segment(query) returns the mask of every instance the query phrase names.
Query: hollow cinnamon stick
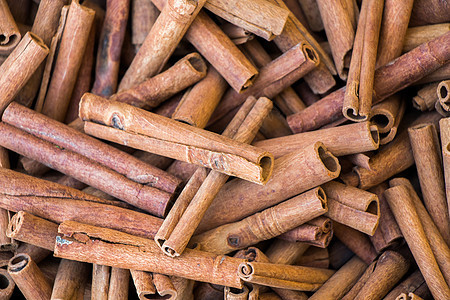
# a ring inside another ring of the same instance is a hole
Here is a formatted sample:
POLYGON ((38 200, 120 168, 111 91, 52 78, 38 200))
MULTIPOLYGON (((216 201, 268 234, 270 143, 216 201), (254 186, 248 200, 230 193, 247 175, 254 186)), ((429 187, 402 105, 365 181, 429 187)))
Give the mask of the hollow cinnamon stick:
POLYGON ((395 138, 398 128, 403 116, 406 107, 405 101, 398 96, 394 95, 386 100, 372 107, 372 109, 369 118, 371 122, 375 124, 378 128, 380 132, 380 144, 382 145, 386 144, 390 142, 395 138))
POLYGON ((242 289, 234 289, 229 287, 225 287, 224 292, 224 299, 227 300, 244 300, 248 299, 249 295, 249 288, 248 288, 245 286, 244 285, 242 289))
POLYGON ((179 0, 168 0, 146 38, 121 81, 118 90, 121 91, 126 90, 142 82, 147 78, 151 77, 159 73, 195 18, 207 0, 191 1, 190 2, 179 0))
POLYGON ((240 288, 242 285, 237 273, 238 266, 245 260, 231 257, 220 256, 196 250, 186 249, 182 256, 172 258, 162 253, 159 248, 153 240, 138 237, 112 230, 69 221, 61 224, 58 230, 60 239, 55 246, 55 256, 70 259, 124 268, 139 269, 146 271, 178 276, 200 281, 240 288))
MULTIPOLYGON (((373 105, 379 102, 446 64, 450 56, 450 51, 445 50, 449 39, 450 41, 450 33, 446 34, 427 43, 421 45, 396 59, 394 62, 379 68, 375 71, 373 105), (416 64, 417 60, 423 62, 420 65, 416 64)), ((339 106, 342 105, 345 92, 344 87, 332 93, 298 113, 287 117, 289 125, 294 133, 309 131, 320 127, 341 117, 342 115, 339 110, 339 106)))
POLYGON ((173 284, 171 279, 167 276, 162 274, 153 273, 153 281, 158 294, 162 297, 164 297, 170 299, 176 299, 177 295, 177 292, 173 284))
POLYGON ((316 143, 305 148, 286 155, 276 160, 272 178, 267 183, 264 187, 240 180, 233 180, 224 185, 215 198, 212 204, 206 213, 199 226, 197 234, 224 224, 240 220, 261 210, 279 203, 284 200, 290 198, 303 192, 335 178, 340 173, 340 167, 335 157, 320 143, 316 143), (299 181, 292 178, 297 178, 299 169, 302 169, 303 180, 299 181), (287 187, 284 182, 292 182, 287 187), (254 197, 258 197, 260 201, 254 201, 254 197))
POLYGON ((444 80, 446 81, 441 81, 437 87, 437 93, 440 104, 444 110, 449 111, 450 111, 450 80, 444 80))
POLYGON ((146 299, 150 299, 151 295, 155 294, 156 293, 156 289, 153 283, 153 278, 151 273, 142 271, 134 270, 130 270, 131 276, 135 286, 138 297, 142 300, 146 299))
POLYGON ((319 217, 297 227, 278 236, 277 238, 292 242, 301 242, 318 247, 324 248, 327 247, 330 242, 333 235, 332 227, 332 223, 330 219, 325 217, 319 217), (319 222, 319 219, 324 221, 322 224, 315 224, 315 222, 319 222))
POLYGON ((222 24, 221 28, 223 31, 231 40, 235 45, 241 45, 246 43, 249 41, 254 39, 254 35, 250 32, 246 30, 231 23, 227 23, 223 25, 222 24))
POLYGON ((442 149, 443 169, 444 170, 445 186, 447 202, 447 206, 449 207, 449 215, 450 213, 450 188, 449 190, 450 184, 450 149, 449 145, 450 141, 450 118, 444 118, 439 121, 440 132, 440 136, 442 149))
POLYGON ((87 278, 88 268, 88 264, 70 260, 62 259, 59 265, 51 296, 51 299, 63 299, 68 298, 79 299, 83 297, 85 285, 85 282, 87 278))
POLYGON ((386 295, 384 299, 387 300, 395 300, 401 293, 405 293, 414 292, 421 286, 426 284, 420 270, 416 270, 403 281, 399 284, 390 292, 386 295))
POLYGON ((130 272, 128 269, 124 269, 112 267, 111 269, 110 286, 108 292, 108 299, 117 300, 124 300, 128 299, 129 283, 130 272))
POLYGON ((276 35, 280 35, 285 25, 289 13, 290 12, 282 8, 267 1, 255 0, 257 1, 234 1, 212 0, 208 0, 205 5, 205 8, 228 21, 253 33, 268 40, 272 40, 276 35))
POLYGON ((134 1, 131 1, 131 32, 132 30, 131 41, 134 46, 135 44, 136 52, 137 52, 144 41, 151 28, 155 22, 159 14, 159 11, 152 2, 151 0, 138 0, 134 1))
POLYGON ((444 279, 431 249, 418 215, 410 196, 408 189, 404 186, 394 186, 384 192, 386 198, 409 247, 434 297, 438 299, 445 299, 450 297, 450 291, 448 286, 444 279))
POLYGON ((200 55, 196 52, 189 54, 180 60, 169 69, 129 89, 120 92, 110 97, 111 100, 122 102, 139 107, 152 108, 156 107, 165 100, 200 80, 206 76, 206 71, 207 67, 200 55))
POLYGON ((284 136, 293 134, 292 133, 284 117, 279 110, 274 106, 266 118, 264 120, 260 128, 260 132, 264 137, 269 138, 275 138, 284 136))
POLYGON ((0 41, 0 54, 9 54, 18 44, 21 39, 21 34, 13 17, 10 10, 6 0, 2 0, 0 3, 0 41))
POLYGON ((270 152, 277 158, 304 147, 317 141, 324 143, 328 150, 337 156, 341 156, 350 154, 363 152, 378 149, 379 141, 378 131, 376 127, 371 126, 369 122, 361 122, 356 124, 352 124, 323 129, 291 135, 284 137, 264 140, 253 143, 256 147, 263 148, 270 152))
POLYGON ((85 131, 92 135, 123 143, 136 148, 204 166, 223 173, 247 179, 263 185, 270 177, 273 165, 271 154, 254 147, 246 145, 204 130, 186 125, 125 104, 106 100, 91 94, 85 94, 80 105, 80 116, 85 120, 93 121, 104 124, 109 124, 106 126, 91 122, 85 122, 85 131), (155 131, 155 126, 161 129, 155 131))
POLYGON ((91 298, 101 300, 108 300, 109 286, 110 279, 111 267, 97 264, 93 264, 92 278, 91 293, 91 298))
POLYGON ((281 264, 292 264, 300 257, 302 256, 309 247, 307 244, 299 242, 290 242, 278 239, 275 239, 274 241, 265 253, 269 259, 272 263, 281 264))
POLYGON ((3 299, 9 299, 11 298, 14 291, 15 285, 13 278, 11 277, 7 271, 8 270, 0 269, 0 277, 3 284, 1 288, 0 289, 0 298, 3 299))
POLYGON ((403 47, 402 51, 407 52, 411 50, 421 44, 427 42, 444 34, 450 30, 450 23, 443 23, 439 24, 427 25, 423 26, 409 27, 406 32, 404 39, 403 47))
MULTIPOLYGON (((317 32, 315 31, 320 31, 324 29, 324 26, 321 18, 319 9, 316 1, 308 0, 298 0, 298 2, 303 12, 308 24, 312 31, 317 32)), ((288 2, 287 5, 289 6, 288 2)))
POLYGON ((193 237, 191 243, 199 245, 201 250, 220 254, 224 254, 253 245, 262 240, 267 240, 296 227, 322 214, 327 210, 326 203, 326 197, 321 188, 316 188, 297 196, 270 208, 259 213, 246 218, 241 221, 224 225, 193 237))
POLYGON ((11 259, 8 265, 8 272, 24 296, 28 299, 50 299, 52 291, 52 287, 44 276, 39 268, 33 260, 26 254, 18 254, 11 259))
POLYGON ((38 263, 40 262, 50 255, 53 251, 48 250, 31 244, 22 242, 19 247, 15 250, 14 254, 11 254, 11 259, 13 255, 15 255, 21 253, 25 253, 29 255, 34 261, 38 263))
POLYGON ((334 235, 346 246, 354 253, 363 260, 366 264, 370 264, 377 257, 377 253, 374 248, 367 236, 361 232, 344 225, 334 221, 334 235))
POLYGON ((68 13, 66 25, 63 33, 54 68, 42 110, 43 114, 59 121, 63 121, 65 117, 71 96, 88 40, 90 29, 93 23, 95 12, 92 10, 79 4, 77 0, 73 0, 68 13))

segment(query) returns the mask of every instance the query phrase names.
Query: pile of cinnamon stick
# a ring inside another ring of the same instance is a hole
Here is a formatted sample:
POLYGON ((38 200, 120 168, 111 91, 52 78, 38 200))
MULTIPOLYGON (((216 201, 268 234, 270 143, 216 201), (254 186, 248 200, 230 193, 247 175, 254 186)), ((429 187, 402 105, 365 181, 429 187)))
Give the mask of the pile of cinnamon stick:
POLYGON ((0 0, 0 299, 240 299, 450 299, 450 3, 436 0, 0 0))

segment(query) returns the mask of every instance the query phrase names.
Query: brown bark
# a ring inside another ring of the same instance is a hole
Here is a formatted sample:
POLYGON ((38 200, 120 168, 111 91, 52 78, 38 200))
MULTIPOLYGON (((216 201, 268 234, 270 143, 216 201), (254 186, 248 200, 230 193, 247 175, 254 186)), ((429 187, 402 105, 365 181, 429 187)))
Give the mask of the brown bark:
POLYGON ((2 269, 0 269, 0 279, 2 283, 2 286, 0 290, 0 299, 6 299, 4 300, 11 299, 11 298, 15 288, 15 284, 13 279, 6 270, 2 269))
POLYGON ((389 294, 385 296, 384 300, 395 300, 401 293, 405 293, 414 292, 423 285, 426 285, 425 281, 421 273, 420 274, 420 270, 416 270, 403 281, 394 288, 389 294))
POLYGON ((91 298, 97 300, 108 300, 109 286, 110 279, 111 267, 102 265, 99 265, 94 263, 93 266, 92 278, 91 293, 91 298))
POLYGON ((51 295, 51 299, 83 299, 84 291, 87 277, 88 273, 88 264, 70 260, 62 259, 59 264, 59 266, 55 281, 53 286, 53 290, 51 295))
POLYGON ((281 264, 292 264, 300 257, 302 256, 309 247, 307 244, 299 242, 293 243, 295 242, 290 242, 277 239, 272 242, 272 244, 265 253, 269 259, 272 263, 281 264))
POLYGON ((264 137, 269 138, 275 138, 293 134, 289 127, 284 117, 279 110, 274 106, 266 118, 264 120, 260 128, 260 132, 264 137))
POLYGON ((450 140, 450 119, 444 117, 439 123, 442 152, 443 166, 445 182, 445 186, 447 202, 447 205, 449 209, 449 216, 450 214, 450 158, 450 146, 449 148, 450 140))
POLYGON ((250 32, 246 30, 231 23, 227 23, 223 25, 220 26, 223 31, 231 40, 235 45, 241 45, 246 43, 249 41, 254 39, 254 35, 250 32))
POLYGON ((151 0, 131 0, 131 34, 131 41, 133 45, 135 45, 137 51, 143 43, 146 37, 150 31, 157 18, 159 14, 159 11, 156 7, 151 0))
POLYGON ((410 25, 414 26, 426 24, 433 24, 446 22, 450 22, 450 4, 445 1, 436 0, 428 1, 420 0, 416 0, 413 7, 410 25))
POLYGON ((130 276, 130 272, 128 269, 124 269, 112 267, 111 269, 110 286, 108 292, 108 300, 127 300, 128 298, 129 280, 130 276))
POLYGON ((278 238, 288 241, 293 242, 301 242, 318 247, 324 248, 328 246, 333 236, 332 222, 328 217, 321 216, 305 223, 289 231, 278 236, 278 238))
POLYGON ((142 271, 134 270, 130 270, 131 276, 138 296, 140 300, 149 299, 150 299, 151 295, 153 295, 156 293, 156 289, 153 282, 153 278, 151 273, 142 271))
POLYGON ((441 81, 436 89, 440 104, 445 111, 450 111, 450 80, 444 80, 446 81, 441 81))
MULTIPOLYGON (((53 251, 48 250, 28 243, 22 242, 20 246, 15 250, 14 254, 16 255, 21 253, 25 253, 29 255, 36 263, 39 263, 51 254, 52 254, 53 251)), ((12 253, 10 258, 12 258, 12 253)))
POLYGON ((334 222, 334 235, 346 246, 354 253, 363 260, 366 264, 370 264, 377 257, 377 253, 373 247, 370 241, 366 235, 358 231, 347 226, 341 224, 337 222, 334 222))
POLYGON ((372 107, 372 109, 369 118, 370 121, 377 126, 380 133, 380 144, 383 145, 388 143, 392 141, 395 137, 400 123, 403 117, 406 105, 405 101, 398 96, 394 95, 386 100, 372 107))
POLYGON ((6 0, 2 0, 0 3, 0 54, 9 54, 18 44, 21 39, 21 34, 7 3, 6 0))
POLYGON ((167 276, 162 274, 153 273, 153 280, 156 290, 159 295, 159 296, 164 297, 168 299, 176 299, 177 295, 177 291, 174 286, 171 279, 167 276))
POLYGON ((443 23, 441 24, 427 25, 423 26, 409 27, 406 32, 403 45, 402 52, 407 52, 413 49, 423 43, 429 42, 431 40, 437 38, 442 35, 446 33, 450 30, 450 23, 443 23))
POLYGON ((312 31, 320 31, 324 30, 324 27, 317 2, 313 0, 298 0, 309 26, 310 27, 312 31))

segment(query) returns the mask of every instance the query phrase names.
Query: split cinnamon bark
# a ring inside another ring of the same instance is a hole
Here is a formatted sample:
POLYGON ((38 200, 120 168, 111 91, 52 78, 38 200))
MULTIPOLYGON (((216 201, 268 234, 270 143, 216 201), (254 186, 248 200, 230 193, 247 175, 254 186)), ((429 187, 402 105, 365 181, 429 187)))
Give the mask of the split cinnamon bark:
POLYGON ((124 300, 128 299, 129 283, 130 271, 127 269, 116 268, 114 266, 111 270, 110 284, 108 292, 108 300, 112 299, 113 300, 124 300))
POLYGON ((343 266, 332 276, 324 283, 322 287, 315 292, 309 299, 314 300, 328 300, 339 299, 343 297, 352 287, 356 283, 367 267, 367 264, 365 263, 355 255, 351 260, 350 260, 343 266))
POLYGON ((6 270, 2 269, 0 269, 0 280, 1 280, 3 284, 1 288, 0 289, 0 298, 3 299, 9 299, 11 298, 15 288, 15 284, 13 279, 6 270))
POLYGON ((447 80, 440 82, 437 88, 437 93, 439 100, 440 104, 444 110, 449 111, 450 111, 450 80, 447 80))
POLYGON ((309 72, 318 65, 319 59, 313 48, 306 44, 298 44, 282 55, 260 69, 260 73, 252 86, 242 93, 238 93, 233 90, 229 90, 223 97, 211 119, 210 124, 223 117, 233 109, 240 105, 250 96, 272 98, 309 72))
POLYGON ((12 15, 6 0, 1 0, 0 3, 0 47, 0 54, 8 55, 18 44, 21 39, 21 35, 13 16, 12 15))
POLYGON ((1 179, 0 185, 2 190, 0 201, 1 208, 7 209, 15 212, 22 210, 40 217, 45 218, 54 222, 60 223, 66 220, 82 220, 90 224, 121 230, 125 230, 131 234, 152 238, 162 223, 161 219, 145 214, 111 205, 96 203, 96 197, 89 195, 77 190, 5 169, 0 169, 1 179), (98 218, 99 215, 107 215, 109 218, 98 218))
MULTIPOLYGON (((124 90, 110 97, 110 100, 126 103, 137 107, 154 108, 177 93, 194 84, 206 76, 206 72, 207 66, 199 54, 195 52, 187 55, 167 70, 151 78, 146 80, 139 84, 127 90, 124 90)), ((94 94, 103 95, 100 93, 96 93, 94 90, 94 94)))
POLYGON ((333 275, 335 271, 327 269, 314 268, 288 265, 257 262, 245 262, 239 265, 238 273, 239 277, 246 282, 280 288, 308 291, 316 291, 326 281, 333 275))
POLYGON ((388 248, 391 248, 397 245, 402 237, 403 237, 401 232, 390 209, 388 204, 383 194, 383 193, 388 187, 388 183, 383 183, 372 188, 370 191, 378 195, 380 211, 380 216, 379 225, 373 236, 369 237, 376 251, 380 253, 388 248))
MULTIPOLYGON (((450 52, 445 45, 450 44, 450 32, 440 37, 422 45, 401 56, 391 63, 379 68, 375 71, 373 104, 380 102, 389 96, 415 82, 446 64, 450 58, 450 52), (421 61, 420 65, 415 62, 421 61)), ((294 133, 309 131, 320 127, 341 117, 341 109, 346 89, 342 88, 325 97, 298 113, 287 117, 289 125, 294 133)))
POLYGON ((186 249, 182 256, 172 258, 162 253, 159 248, 153 240, 138 237, 105 228, 96 227, 75 222, 69 221, 61 224, 59 228, 59 233, 55 247, 55 256, 65 258, 123 268, 137 269, 169 275, 173 275, 195 280, 239 288, 243 286, 237 273, 238 267, 245 260, 231 257, 219 256, 202 251, 186 249))
POLYGON ((11 218, 10 216, 10 212, 4 209, 0 209, 0 251, 14 251, 18 247, 17 242, 12 239, 6 235, 7 228, 11 218))
POLYGON ((80 117, 85 121, 85 132, 95 136, 110 140, 136 148, 176 159, 193 163, 230 175, 235 176, 261 184, 265 183, 270 177, 273 166, 273 160, 272 155, 255 147, 246 145, 204 130, 187 125, 122 103, 107 100, 91 94, 84 94, 80 106, 80 117))
POLYGON ((347 78, 348 68, 350 64, 351 51, 353 46, 353 41, 355 36, 355 32, 348 12, 344 8, 343 4, 339 1, 327 1, 319 0, 317 2, 327 37, 332 51, 334 62, 340 78, 344 80, 347 78))
POLYGON ((58 270, 51 295, 51 299, 79 299, 83 297, 84 293, 85 286, 88 273, 88 264, 75 261, 71 260, 62 259, 59 264, 58 270))
POLYGON ((409 247, 424 277, 431 292, 436 299, 446 299, 450 297, 450 290, 440 270, 425 233, 424 229, 411 198, 407 186, 394 186, 384 192, 386 198, 409 247))
POLYGON ((130 0, 109 0, 106 4, 106 12, 97 53, 97 58, 95 76, 95 81, 92 90, 93 94, 101 95, 107 97, 116 92, 119 72, 120 58, 129 12, 130 0))
POLYGON ((346 246, 354 253, 363 260, 366 264, 370 264, 377 257, 377 253, 373 247, 369 239, 366 235, 361 232, 344 225, 334 221, 334 235, 346 246))
POLYGON ((403 117, 406 105, 405 101, 398 96, 397 95, 393 95, 386 100, 372 107, 369 118, 370 121, 377 126, 380 133, 380 144, 383 145, 388 143, 392 141, 396 135, 399 125, 403 117))
POLYGON ((284 27, 288 17, 289 11, 282 8, 267 1, 261 0, 230 1, 218 0, 208 0, 205 4, 205 8, 207 9, 231 23, 243 28, 269 41, 273 39, 276 35, 280 35, 284 27))
POLYGON ((160 274, 154 273, 153 274, 153 281, 156 289, 159 295, 166 298, 171 299, 176 299, 177 296, 177 292, 171 280, 168 276, 160 274))
MULTIPOLYGON (((91 298, 101 300, 108 300, 109 286, 110 279, 111 267, 97 264, 93 264, 92 278, 91 293, 91 298)), ((54 249, 54 243, 53 246, 54 249)))
POLYGON ((254 215, 248 217, 239 222, 227 224, 193 237, 190 243, 199 245, 201 250, 219 254, 224 254, 253 245, 263 240, 267 240, 294 228, 326 212, 327 210, 326 201, 326 196, 321 188, 316 188, 311 190, 254 215))
POLYGON ((151 0, 136 0, 131 2, 131 42, 135 47, 137 52, 147 36, 156 20, 159 14, 159 11, 152 2, 151 0))
POLYGON ((289 153, 318 141, 322 142, 330 152, 337 156, 340 156, 369 151, 378 149, 379 143, 379 139, 378 130, 375 126, 371 126, 369 122, 363 122, 359 123, 346 125, 296 134, 278 138, 264 140, 253 143, 254 146, 262 148, 273 154, 276 159, 289 153))
POLYGON ((52 288, 51 286, 39 268, 33 260, 26 254, 18 254, 11 259, 8 265, 8 272, 11 277, 26 299, 35 299, 39 300, 50 299, 52 292, 52 288))
MULTIPOLYGON (((401 55, 404 42, 407 38, 406 36, 408 29, 408 25, 410 18, 414 0, 401 1, 389 0, 385 0, 381 28, 379 36, 379 41, 377 55, 376 68, 384 65, 401 55)), ((411 50, 411 49, 403 52, 411 50)))
POLYGON ((321 18, 320 13, 317 2, 313 0, 298 0, 298 2, 301 7, 308 24, 311 29, 311 30, 315 32, 324 30, 324 26, 321 18))
POLYGON ((63 33, 54 68, 42 110, 43 114, 59 121, 63 121, 65 117, 71 96, 87 43, 91 27, 93 23, 95 12, 88 8, 81 6, 77 0, 73 0, 68 13, 66 25, 63 33))
POLYGON ((321 186, 328 197, 329 210, 324 214, 334 220, 369 235, 373 235, 378 225, 380 214, 378 199, 376 195, 360 189, 351 186, 345 185, 335 181, 331 181, 321 186))
POLYGON ((174 112, 171 117, 175 120, 200 128, 205 128, 210 118, 222 97, 228 85, 219 73, 211 66, 209 66, 208 71, 205 78, 204 78, 190 89, 185 92, 174 112))
POLYGON ((390 181, 391 186, 401 185, 405 186, 408 190, 410 196, 415 207, 417 213, 423 226, 424 231, 429 243, 443 276, 447 283, 450 282, 450 266, 445 262, 448 262, 450 258, 450 251, 448 246, 444 240, 442 235, 439 233, 438 229, 432 220, 428 212, 425 208, 421 200, 417 195, 411 183, 407 179, 403 178, 395 178, 390 181))
POLYGON ((440 148, 438 135, 434 124, 420 124, 408 129, 409 136, 416 166, 421 189, 422 191, 424 203, 430 215, 446 242, 450 245, 450 225, 449 208, 447 203, 442 165, 442 160, 440 154, 440 148))
POLYGON ((377 47, 378 43, 384 4, 384 0, 377 0, 373 1, 363 1, 352 53, 342 112, 345 117, 350 120, 356 122, 364 121, 368 120, 372 104, 372 97, 373 93, 375 65, 377 54, 377 47))
MULTIPOLYGON (((228 175, 213 171, 206 176, 204 168, 199 168, 194 174, 192 184, 189 184, 187 189, 178 200, 176 205, 171 211, 168 217, 159 230, 155 240, 164 252, 170 256, 176 256, 182 253, 197 227, 206 211, 211 204, 215 196, 228 179, 228 175), (201 185, 198 184, 202 181, 201 185)), ((264 119, 267 115, 272 107, 271 101, 265 97, 258 100, 250 96, 223 133, 222 136, 232 138, 236 141, 246 143, 250 142, 254 137, 264 119)))
POLYGON ((256 185, 252 183, 236 179, 225 184, 216 196, 213 202, 200 223, 197 234, 227 223, 238 221, 261 210, 277 204, 285 200, 333 179, 337 177, 340 171, 340 166, 337 160, 322 144, 318 142, 307 147, 286 155, 276 160, 272 178, 263 186, 256 185), (299 170, 302 170, 302 180, 296 180, 299 170), (254 201, 255 197, 258 197, 259 201, 254 201), (292 183, 286 186, 285 182, 292 183))
POLYGON ((20 90, 26 83, 40 64, 48 54, 48 49, 40 38, 31 32, 28 32, 3 63, 0 67, 0 73, 2 76, 0 79, 0 93, 2 96, 0 103, 0 112, 3 113, 4 109, 9 105, 20 90))
POLYGON ((450 23, 444 23, 440 24, 427 25, 423 26, 409 27, 406 32, 403 45, 402 52, 407 52, 413 49, 419 45, 425 43, 446 33, 450 30, 450 23))
POLYGON ((140 300, 149 299, 150 299, 151 295, 155 294, 156 290, 155 286, 153 282, 153 278, 151 273, 142 271, 134 270, 130 270, 131 276, 138 296, 140 300))
POLYGON ((420 0, 416 0, 413 7, 410 25, 414 26, 426 24, 433 24, 446 22, 450 22, 450 4, 437 0, 428 1, 420 0))
POLYGON ((147 78, 151 77, 159 73, 169 58, 206 1, 206 0, 191 1, 179 0, 168 0, 146 38, 121 81, 118 90, 123 91, 131 88, 135 85, 139 84, 147 78))
POLYGON ((445 186, 447 202, 447 206, 449 207, 449 216, 450 214, 450 158, 450 146, 449 148, 450 140, 450 118, 444 118, 439 121, 440 132, 440 136, 442 148, 443 170, 444 170, 445 186))

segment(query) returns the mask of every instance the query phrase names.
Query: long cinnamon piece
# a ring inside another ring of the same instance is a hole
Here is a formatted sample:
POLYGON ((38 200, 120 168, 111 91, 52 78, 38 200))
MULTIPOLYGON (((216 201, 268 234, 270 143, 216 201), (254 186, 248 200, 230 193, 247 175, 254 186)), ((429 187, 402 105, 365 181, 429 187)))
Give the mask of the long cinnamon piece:
POLYGON ((265 0, 239 1, 234 0, 230 1, 218 0, 208 0, 205 5, 206 8, 215 14, 234 24, 268 40, 272 40, 276 35, 280 35, 284 27, 290 11, 286 10, 265 0))
POLYGON ((293 264, 298 258, 302 256, 309 247, 309 245, 299 242, 290 242, 282 240, 276 239, 271 245, 265 253, 271 262, 277 264, 293 264))
POLYGON ((135 48, 137 52, 143 43, 151 28, 155 22, 159 14, 159 11, 152 2, 151 0, 136 0, 131 2, 131 41, 135 48))
POLYGON ((411 25, 415 26, 419 25, 428 24, 433 24, 446 22, 450 21, 450 16, 449 18, 450 10, 450 3, 444 2, 437 0, 423 1, 425 0, 416 0, 414 3, 411 19, 411 25))
POLYGON ((134 270, 130 270, 131 276, 138 296, 140 300, 148 299, 154 294, 156 293, 156 289, 153 282, 153 278, 151 273, 142 271, 134 270))
POLYGON ((56 61, 42 110, 43 114, 59 121, 63 121, 68 107, 71 96, 87 43, 91 27, 93 23, 95 12, 89 8, 81 6, 77 0, 73 0, 68 13, 66 25, 62 37, 56 61))
POLYGON ((96 227, 75 222, 69 221, 61 224, 58 230, 59 234, 55 246, 55 256, 65 258, 122 268, 137 269, 169 275, 173 275, 195 280, 239 288, 243 286, 237 273, 238 267, 245 260, 194 250, 186 249, 182 255, 176 258, 172 258, 162 253, 159 248, 153 240, 138 237, 105 228, 96 227))
POLYGON ((41 300, 50 299, 52 292, 52 288, 50 284, 34 261, 26 254, 18 254, 11 259, 8 265, 8 272, 24 296, 28 299, 34 299, 41 300))
MULTIPOLYGON (((311 30, 315 32, 320 31, 324 29, 324 26, 321 18, 320 13, 317 2, 312 0, 299 0, 296 2, 298 2, 304 14, 306 20, 311 30)), ((288 6, 290 6, 289 5, 288 1, 286 1, 288 6)))
POLYGON ((207 0, 185 1, 187 0, 168 0, 146 38, 127 71, 120 82, 118 90, 121 91, 126 90, 140 83, 146 79, 159 73, 195 18, 207 0))
POLYGON ((376 257, 377 257, 377 253, 373 247, 369 239, 366 235, 361 232, 344 225, 337 222, 333 222, 334 229, 334 234, 344 245, 359 257, 367 264, 371 264, 376 257))
POLYGON ((311 190, 261 212, 246 218, 241 221, 224 225, 193 237, 191 243, 199 245, 201 250, 221 254, 225 254, 257 243, 260 241, 269 239, 296 227, 322 214, 327 211, 326 200, 326 196, 321 188, 316 188, 311 190))
POLYGON ((439 123, 440 131, 440 135, 442 150, 443 167, 444 173, 446 194, 448 210, 450 215, 450 146, 449 148, 450 140, 450 118, 442 118, 439 123))
POLYGON ((17 45, 21 39, 21 35, 13 16, 10 11, 6 0, 2 0, 0 3, 0 54, 9 54, 17 45))
POLYGON ((233 180, 224 185, 215 198, 200 224, 197 232, 200 233, 224 224, 240 220, 259 211, 279 203, 312 188, 329 181, 338 176, 340 169, 337 159, 322 145, 324 144, 318 142, 307 147, 286 155, 276 160, 273 175, 265 186, 260 186, 241 180, 233 180), (302 180, 296 180, 301 169, 302 180), (255 197, 259 197, 259 201, 254 201, 255 197), (286 186, 285 182, 292 183, 286 186))
POLYGON ((157 293, 162 297, 170 299, 176 299, 177 297, 177 291, 174 286, 171 279, 167 276, 162 274, 153 273, 153 280, 157 293))
MULTIPOLYGON (((379 68, 375 71, 373 104, 380 102, 389 96, 415 82, 446 64, 450 58, 450 52, 448 49, 450 42, 450 32, 449 32, 427 43, 421 45, 396 59, 395 61, 379 68), (418 65, 417 61, 422 61, 418 65)), ((346 89, 342 88, 332 93, 298 113, 287 117, 289 125, 294 133, 309 131, 318 128, 342 117, 342 106, 346 89)))
POLYGON ((110 286, 108 292, 108 300, 124 300, 128 299, 130 270, 126 269, 112 267, 111 269, 110 286))
POLYGON ((417 109, 421 111, 430 111, 435 109, 435 104, 439 99, 439 98, 436 92, 439 82, 429 84, 420 89, 417 93, 417 96, 413 97, 413 106, 417 109))
POLYGON ((327 148, 331 152, 336 156, 340 156, 369 151, 378 149, 379 143, 379 137, 377 128, 373 126, 368 122, 361 122, 359 123, 346 125, 312 131, 276 138, 254 142, 253 145, 265 149, 271 153, 277 158, 318 141, 322 142, 327 148))
POLYGON ((271 154, 252 146, 246 145, 207 131, 184 124, 175 121, 131 106, 126 104, 107 100, 91 94, 85 94, 80 104, 80 117, 85 120, 85 131, 89 134, 111 140, 137 148, 176 159, 193 163, 230 175, 246 179, 263 185, 270 177, 273 165, 273 159, 271 154))
POLYGON ((79 299, 83 297, 85 285, 87 277, 88 271, 88 264, 75 261, 71 260, 62 259, 60 262, 55 280, 51 297, 51 299, 79 299))
POLYGON ((206 71, 207 67, 201 56, 197 53, 192 53, 187 55, 167 70, 146 80, 139 84, 127 90, 124 90, 110 97, 110 100, 127 103, 138 107, 153 108, 177 93, 183 90, 206 76, 206 71))
POLYGON ((421 286, 426 285, 425 281, 420 271, 421 270, 416 270, 403 281, 394 288, 390 293, 386 295, 384 299, 387 300, 395 300, 401 293, 405 293, 414 292, 420 288, 421 286))
POLYGON ((393 95, 386 100, 372 107, 369 118, 371 122, 377 126, 380 133, 380 145, 386 144, 392 141, 396 135, 398 128, 403 116, 405 109, 406 104, 404 100, 399 97, 400 96, 393 95))
POLYGON ((398 224, 413 255, 433 295, 437 299, 448 299, 450 296, 450 291, 448 286, 444 279, 431 249, 418 215, 406 186, 394 186, 384 192, 384 193, 398 224))
MULTIPOLYGON (((93 264, 92 278, 91 293, 91 299, 108 300, 109 286, 110 279, 111 267, 97 264, 93 264)), ((54 249, 54 243, 53 246, 54 249)))
POLYGON ((381 21, 383 13, 384 0, 375 0, 373 1, 363 1, 353 48, 354 48, 351 60, 343 106, 343 115, 348 119, 356 122, 368 120, 369 115, 372 105, 372 98, 375 66, 381 21))
POLYGON ((404 40, 402 52, 407 52, 413 49, 419 45, 425 43, 446 33, 450 30, 450 23, 443 23, 441 24, 437 24, 421 26, 411 27, 408 28, 405 35, 404 40))
POLYGON ((15 288, 15 284, 13 279, 6 270, 2 269, 0 269, 0 280, 1 280, 3 284, 1 288, 0 289, 0 298, 3 299, 11 299, 13 293, 15 288))

